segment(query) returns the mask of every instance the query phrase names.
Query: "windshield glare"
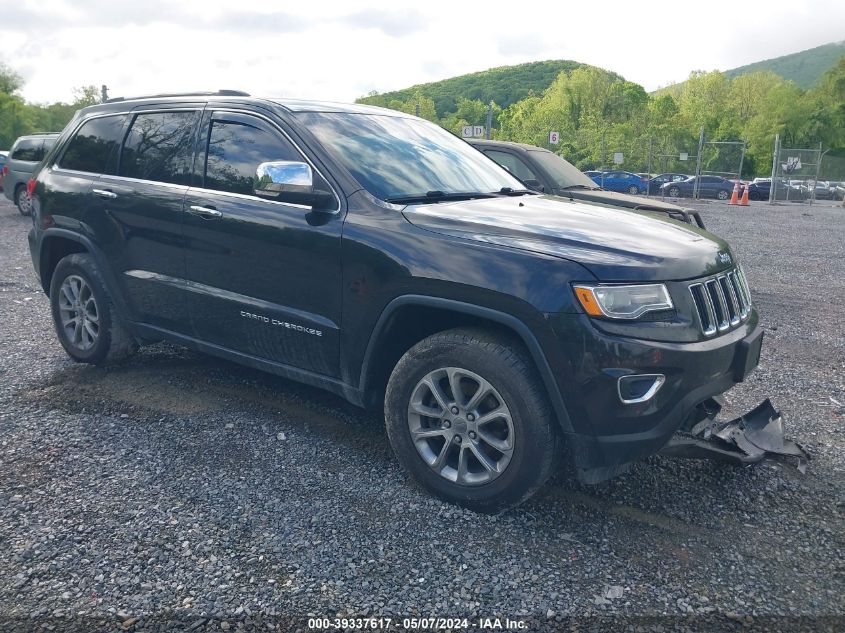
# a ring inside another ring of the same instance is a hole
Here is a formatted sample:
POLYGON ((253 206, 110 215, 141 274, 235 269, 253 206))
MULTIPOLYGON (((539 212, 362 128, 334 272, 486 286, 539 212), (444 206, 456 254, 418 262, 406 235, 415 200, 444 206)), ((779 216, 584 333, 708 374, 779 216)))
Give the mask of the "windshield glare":
POLYGON ((297 115, 307 128, 352 174, 364 188, 376 197, 383 200, 419 196, 435 191, 451 194, 474 192, 498 192, 505 187, 521 191, 525 186, 496 163, 469 145, 438 126, 422 120, 398 116, 345 113, 304 112, 297 115))
POLYGON ((557 155, 544 150, 531 150, 532 158, 542 166, 557 187, 562 188, 570 187, 579 185, 590 188, 598 188, 595 182, 569 162, 557 155))

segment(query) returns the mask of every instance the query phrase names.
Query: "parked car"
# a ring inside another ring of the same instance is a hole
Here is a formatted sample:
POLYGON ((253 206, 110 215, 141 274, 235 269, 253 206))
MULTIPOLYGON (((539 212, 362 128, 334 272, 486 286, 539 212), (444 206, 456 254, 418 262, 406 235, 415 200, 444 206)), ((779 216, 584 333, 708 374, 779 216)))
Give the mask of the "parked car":
POLYGON ((660 187, 665 183, 682 181, 691 177, 689 175, 678 173, 663 173, 651 178, 648 183, 648 191, 650 195, 655 195, 660 193, 660 187))
POLYGON ((635 194, 643 193, 647 188, 647 181, 635 173, 619 170, 601 172, 591 177, 593 181, 605 190, 635 194))
POLYGON ((706 198, 715 198, 721 200, 726 200, 730 198, 734 188, 734 183, 720 176, 712 176, 705 175, 697 177, 693 176, 681 181, 664 183, 660 188, 661 194, 674 198, 685 197, 692 197, 697 178, 699 181, 699 197, 706 198))
POLYGON ((704 227, 700 214, 660 200, 650 200, 627 194, 605 191, 598 187, 595 182, 562 157, 542 148, 530 145, 503 141, 492 141, 474 139, 467 141, 516 176, 528 187, 536 191, 639 211, 665 213, 672 217, 704 227))
POLYGON ((515 176, 437 125, 401 112, 366 106, 251 97, 244 93, 222 92, 115 100, 80 110, 35 173, 31 190, 33 225, 28 237, 35 271, 48 298, 58 340, 73 360, 100 365, 132 353, 140 343, 165 340, 323 388, 384 415, 389 442, 403 467, 432 494, 483 512, 517 504, 542 486, 561 459, 570 460, 582 481, 597 483, 663 447, 679 428, 689 429, 715 410, 713 397, 745 379, 758 362, 763 334, 741 269, 727 242, 703 230, 667 218, 530 192, 515 176))
POLYGON ((3 184, 6 171, 6 163, 8 156, 8 151, 0 151, 0 191, 4 190, 3 189, 3 184))
POLYGON ((811 196, 816 200, 832 200, 835 198, 833 189, 831 187, 829 182, 825 181, 809 181, 807 187, 808 197, 811 196))
MULTIPOLYGON (((755 178, 752 182, 747 185, 749 194, 749 199, 757 201, 766 201, 770 199, 771 183, 771 178, 755 178)), ((803 201, 806 197, 806 191, 801 187, 788 184, 783 179, 778 179, 778 183, 776 193, 776 200, 780 200, 803 201)))
POLYGON ((582 172, 585 175, 591 179, 593 179, 597 176, 599 176, 603 173, 602 171, 592 170, 587 170, 582 172))
POLYGON ((21 214, 26 215, 30 213, 29 197, 27 193, 27 183, 35 168, 53 146, 59 134, 35 134, 19 137, 13 144, 4 168, 3 192, 6 197, 14 202, 21 214))

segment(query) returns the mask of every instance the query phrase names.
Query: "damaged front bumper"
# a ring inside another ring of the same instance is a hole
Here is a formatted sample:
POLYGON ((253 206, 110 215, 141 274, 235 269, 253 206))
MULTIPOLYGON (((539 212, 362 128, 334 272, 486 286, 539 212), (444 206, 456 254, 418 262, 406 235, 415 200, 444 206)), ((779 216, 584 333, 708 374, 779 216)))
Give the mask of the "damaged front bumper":
POLYGON ((768 398, 748 413, 729 422, 717 421, 716 417, 722 408, 721 398, 711 398, 700 405, 701 419, 687 431, 677 431, 661 450, 661 454, 675 457, 699 459, 712 459, 737 464, 745 464, 758 462, 767 457, 782 457, 794 459, 798 470, 805 473, 810 456, 797 442, 784 438, 782 417, 768 398))

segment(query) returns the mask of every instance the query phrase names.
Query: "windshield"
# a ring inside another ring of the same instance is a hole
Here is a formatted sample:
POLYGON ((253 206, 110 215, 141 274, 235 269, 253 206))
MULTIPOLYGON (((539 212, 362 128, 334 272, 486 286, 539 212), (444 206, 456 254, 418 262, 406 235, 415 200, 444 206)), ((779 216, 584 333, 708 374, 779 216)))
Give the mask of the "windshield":
POLYGON ((432 202, 450 195, 476 192, 497 193, 503 189, 524 190, 523 184, 483 154, 438 126, 422 120, 395 116, 348 113, 303 112, 297 116, 312 134, 347 168, 364 188, 377 198, 385 200, 430 196, 432 202))
POLYGON ((595 182, 585 174, 579 170, 573 165, 561 157, 548 151, 540 150, 530 150, 533 158, 547 173, 558 188, 577 187, 584 187, 592 189, 598 188, 595 182))

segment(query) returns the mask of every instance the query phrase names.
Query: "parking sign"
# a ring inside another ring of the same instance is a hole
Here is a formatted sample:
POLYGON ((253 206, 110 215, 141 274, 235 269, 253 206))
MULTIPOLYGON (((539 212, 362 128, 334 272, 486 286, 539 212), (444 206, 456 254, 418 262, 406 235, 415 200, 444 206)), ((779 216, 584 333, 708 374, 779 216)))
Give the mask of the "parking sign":
POLYGON ((622 163, 623 161, 623 153, 619 152, 615 152, 617 153, 614 153, 613 162, 618 165, 622 163))
POLYGON ((473 131, 473 136, 477 138, 482 138, 485 134, 485 127, 483 126, 474 126, 473 131))
POLYGON ((559 133, 554 131, 549 133, 549 143, 552 144, 558 144, 559 142, 559 133))
POLYGON ((462 137, 465 138, 472 138, 473 136, 473 126, 463 126, 462 131, 462 137))

